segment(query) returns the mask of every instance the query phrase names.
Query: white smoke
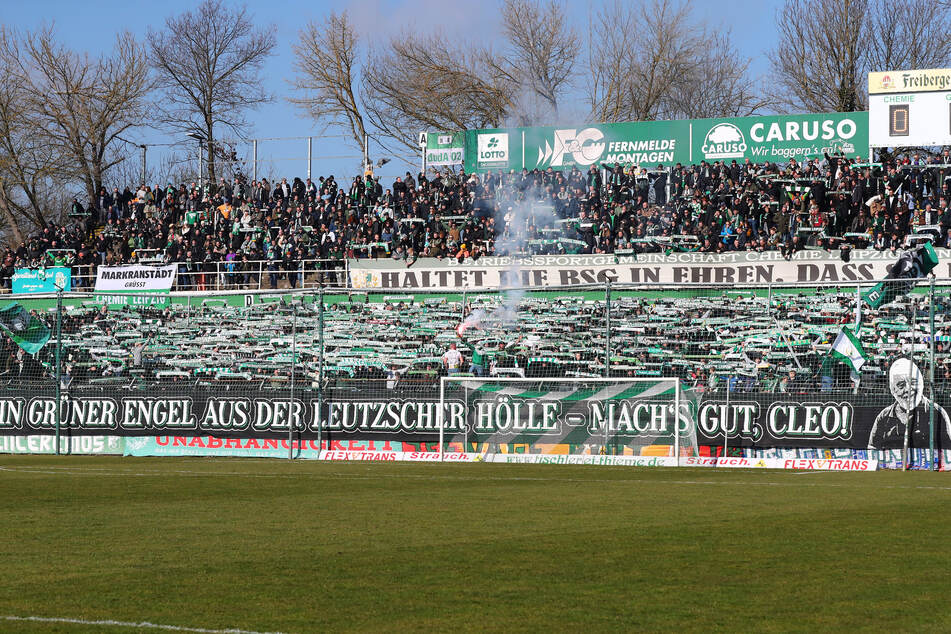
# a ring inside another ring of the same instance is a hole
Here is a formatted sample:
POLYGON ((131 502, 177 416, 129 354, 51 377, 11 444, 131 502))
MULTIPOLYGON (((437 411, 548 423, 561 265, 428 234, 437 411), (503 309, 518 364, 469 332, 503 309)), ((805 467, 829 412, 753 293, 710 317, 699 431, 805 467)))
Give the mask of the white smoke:
POLYGON ((542 188, 532 187, 527 190, 524 197, 498 209, 495 216, 496 227, 504 227, 504 232, 495 240, 495 255, 510 257, 510 263, 505 272, 501 286, 502 305, 488 313, 480 308, 471 312, 457 329, 460 336, 468 329, 495 326, 509 328, 517 323, 518 309, 526 291, 522 274, 521 255, 526 253, 527 242, 533 229, 553 226, 556 218, 552 210, 551 202, 542 188))

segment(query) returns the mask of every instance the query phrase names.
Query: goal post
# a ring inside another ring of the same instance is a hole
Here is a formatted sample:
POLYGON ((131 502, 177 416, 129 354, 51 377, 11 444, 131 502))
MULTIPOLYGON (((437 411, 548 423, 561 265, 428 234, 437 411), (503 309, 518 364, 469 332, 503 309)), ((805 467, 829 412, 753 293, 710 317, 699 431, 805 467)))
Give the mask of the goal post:
POLYGON ((668 377, 562 378, 482 377, 457 375, 444 377, 440 381, 438 414, 439 458, 446 461, 448 453, 478 454, 485 460, 508 462, 561 462, 571 464, 640 464, 647 458, 655 459, 650 464, 679 465, 680 456, 697 456, 696 424, 697 397, 692 390, 684 390, 679 379, 668 377), (605 456, 599 460, 577 456, 605 456), (566 457, 562 460, 553 460, 555 456, 566 457))

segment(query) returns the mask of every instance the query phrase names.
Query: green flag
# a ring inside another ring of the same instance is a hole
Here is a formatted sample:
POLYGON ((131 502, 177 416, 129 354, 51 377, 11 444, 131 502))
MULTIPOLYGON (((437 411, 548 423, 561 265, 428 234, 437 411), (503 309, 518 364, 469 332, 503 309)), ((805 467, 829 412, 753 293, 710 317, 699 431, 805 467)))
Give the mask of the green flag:
POLYGON ((10 337, 13 341, 29 354, 36 354, 48 341, 50 337, 50 329, 17 302, 0 309, 0 326, 10 337))
POLYGON ((848 365, 854 373, 859 373, 867 358, 867 356, 859 340, 848 327, 844 327, 834 342, 830 353, 833 358, 848 365))
POLYGON ((798 194, 803 196, 803 198, 808 197, 811 192, 811 188, 806 186, 792 185, 784 186, 784 190, 787 196, 790 198, 794 195, 798 194))
POLYGON ((861 297, 870 307, 875 309, 894 300, 894 299, 911 291, 915 284, 917 279, 925 277, 938 263, 938 257, 930 242, 922 246, 902 253, 892 268, 887 278, 861 297))

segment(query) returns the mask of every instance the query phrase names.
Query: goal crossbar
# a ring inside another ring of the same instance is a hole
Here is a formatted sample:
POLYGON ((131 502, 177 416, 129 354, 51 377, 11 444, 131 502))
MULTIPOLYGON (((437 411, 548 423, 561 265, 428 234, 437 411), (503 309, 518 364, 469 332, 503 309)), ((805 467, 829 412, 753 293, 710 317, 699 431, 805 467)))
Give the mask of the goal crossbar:
POLYGON ((447 385, 453 383, 461 384, 468 383, 484 384, 489 383, 578 384, 632 384, 641 383, 660 384, 667 383, 672 384, 674 391, 674 452, 676 459, 676 465, 680 466, 680 442, 679 419, 681 414, 682 390, 680 379, 676 377, 598 377, 590 378, 556 377, 551 378, 493 377, 458 376, 445 376, 440 378, 439 395, 439 407, 437 413, 437 421, 439 433, 439 462, 444 461, 445 443, 444 444, 446 392, 447 385))

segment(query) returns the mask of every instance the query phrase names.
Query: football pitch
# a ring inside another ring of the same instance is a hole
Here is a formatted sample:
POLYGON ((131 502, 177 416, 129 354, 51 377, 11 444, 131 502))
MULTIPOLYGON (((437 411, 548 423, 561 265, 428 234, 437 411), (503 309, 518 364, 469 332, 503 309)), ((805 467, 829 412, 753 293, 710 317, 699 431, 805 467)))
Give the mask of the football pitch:
POLYGON ((951 474, 883 472, 852 473, 661 469, 478 464, 342 463, 267 460, 0 456, 0 554, 4 580, 0 594, 0 631, 202 631, 305 632, 325 630, 757 630, 951 630, 950 534, 951 474))

